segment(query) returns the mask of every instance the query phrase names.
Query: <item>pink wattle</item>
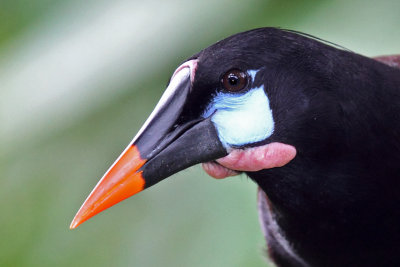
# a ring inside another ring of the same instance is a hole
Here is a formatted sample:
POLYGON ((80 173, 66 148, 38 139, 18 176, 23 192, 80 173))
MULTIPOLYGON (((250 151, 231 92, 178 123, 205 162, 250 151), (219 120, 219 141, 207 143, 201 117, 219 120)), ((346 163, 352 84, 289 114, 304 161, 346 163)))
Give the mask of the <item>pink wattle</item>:
POLYGON ((213 177, 214 178, 218 179, 222 179, 231 176, 235 176, 239 174, 241 174, 240 173, 230 169, 226 168, 223 166, 215 162, 206 162, 208 163, 203 163, 202 166, 206 173, 213 177))
POLYGON ((292 160, 296 155, 296 148, 293 146, 277 142, 258 147, 243 149, 234 149, 226 156, 215 161, 218 163, 213 162, 203 163, 203 169, 212 177, 220 179, 239 174, 237 171, 256 171, 278 167, 282 167, 292 160))

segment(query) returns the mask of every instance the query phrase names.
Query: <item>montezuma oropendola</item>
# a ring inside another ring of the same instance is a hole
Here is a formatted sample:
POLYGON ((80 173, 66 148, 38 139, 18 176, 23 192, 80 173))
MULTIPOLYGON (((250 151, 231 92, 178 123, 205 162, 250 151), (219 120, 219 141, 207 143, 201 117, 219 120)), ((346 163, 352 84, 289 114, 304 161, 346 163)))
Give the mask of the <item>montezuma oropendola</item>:
POLYGON ((400 70, 396 68, 397 57, 371 59, 296 32, 271 28, 262 28, 234 35, 211 46, 189 58, 175 71, 165 92, 153 112, 133 140, 96 186, 74 218, 71 229, 103 210, 181 170, 198 163, 204 163, 205 170, 214 177, 225 177, 243 171, 259 185, 259 202, 260 218, 271 256, 278 266, 400 266, 400 128, 400 70))

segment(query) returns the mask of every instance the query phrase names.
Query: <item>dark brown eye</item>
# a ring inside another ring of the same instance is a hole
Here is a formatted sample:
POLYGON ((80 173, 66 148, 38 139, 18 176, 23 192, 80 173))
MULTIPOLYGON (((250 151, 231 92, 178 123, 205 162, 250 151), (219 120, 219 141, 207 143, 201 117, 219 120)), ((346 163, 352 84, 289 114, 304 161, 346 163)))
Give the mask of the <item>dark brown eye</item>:
POLYGON ((225 89, 230 92, 237 92, 243 89, 247 84, 247 77, 246 73, 240 70, 236 69, 231 69, 233 70, 230 70, 224 74, 221 81, 224 88, 225 89))

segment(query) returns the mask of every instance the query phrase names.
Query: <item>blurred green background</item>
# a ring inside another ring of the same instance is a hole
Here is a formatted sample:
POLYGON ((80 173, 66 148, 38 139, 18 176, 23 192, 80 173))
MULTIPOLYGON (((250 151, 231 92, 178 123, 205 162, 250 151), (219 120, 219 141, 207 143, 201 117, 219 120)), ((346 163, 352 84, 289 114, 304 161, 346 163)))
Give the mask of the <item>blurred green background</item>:
POLYGON ((0 0, 0 251, 0 266, 267 266, 264 241, 258 223, 256 207, 256 186, 244 176, 218 181, 207 177, 197 165, 102 213, 73 231, 67 229, 73 216, 99 179, 134 136, 160 97, 169 77, 179 63, 197 51, 231 34, 257 27, 276 26, 303 31, 339 44, 359 53, 370 56, 400 52, 400 1, 294 1, 258 0, 238 1, 152 1, 5 0, 0 0))

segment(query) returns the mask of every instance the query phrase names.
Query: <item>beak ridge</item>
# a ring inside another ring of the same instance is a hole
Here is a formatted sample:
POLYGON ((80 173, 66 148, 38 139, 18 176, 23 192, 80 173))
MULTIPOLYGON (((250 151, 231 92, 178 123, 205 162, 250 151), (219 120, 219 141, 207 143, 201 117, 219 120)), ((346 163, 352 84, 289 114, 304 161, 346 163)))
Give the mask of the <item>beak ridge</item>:
POLYGON ((100 180, 77 213, 70 226, 73 229, 100 212, 137 193, 155 184, 177 172, 198 163, 210 161, 226 155, 226 150, 220 141, 216 130, 210 118, 192 118, 185 121, 179 121, 192 89, 193 79, 197 65, 197 60, 189 60, 181 65, 174 73, 166 90, 150 116, 131 143, 100 180))

